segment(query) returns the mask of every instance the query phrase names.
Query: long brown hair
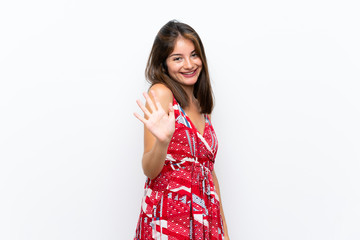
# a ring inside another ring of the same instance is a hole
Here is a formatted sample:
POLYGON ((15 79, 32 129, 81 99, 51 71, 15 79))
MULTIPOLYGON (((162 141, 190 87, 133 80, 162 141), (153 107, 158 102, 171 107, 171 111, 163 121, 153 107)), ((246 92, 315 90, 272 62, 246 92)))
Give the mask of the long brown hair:
POLYGON ((205 113, 210 114, 213 109, 214 102, 205 52, 201 39, 194 29, 188 25, 174 20, 172 20, 163 26, 158 33, 154 41, 147 64, 145 72, 146 79, 153 85, 157 83, 163 83, 170 89, 179 103, 183 108, 188 106, 189 102, 189 98, 182 87, 181 84, 171 78, 167 71, 166 60, 174 49, 177 38, 181 36, 186 39, 191 40, 195 46, 195 50, 199 56, 202 62, 202 70, 194 87, 193 93, 195 98, 198 100, 201 108, 201 113, 205 113))

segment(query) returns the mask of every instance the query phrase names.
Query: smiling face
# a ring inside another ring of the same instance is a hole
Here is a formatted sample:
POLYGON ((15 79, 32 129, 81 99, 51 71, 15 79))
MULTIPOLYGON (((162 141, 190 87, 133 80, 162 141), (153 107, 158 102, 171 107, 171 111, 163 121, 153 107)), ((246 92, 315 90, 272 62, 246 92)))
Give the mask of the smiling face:
POLYGON ((166 60, 168 70, 168 74, 175 80, 184 86, 193 86, 197 81, 202 69, 202 62, 198 54, 195 49, 195 47, 192 41, 188 39, 182 38, 184 37, 179 37, 176 41, 175 46, 173 51, 166 60))

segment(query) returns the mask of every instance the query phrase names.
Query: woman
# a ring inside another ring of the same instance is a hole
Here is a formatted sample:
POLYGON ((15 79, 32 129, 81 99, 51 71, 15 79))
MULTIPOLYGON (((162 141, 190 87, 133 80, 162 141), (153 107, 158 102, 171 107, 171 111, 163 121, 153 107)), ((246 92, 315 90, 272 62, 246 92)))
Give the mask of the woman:
POLYGON ((188 25, 175 21, 170 21, 161 28, 155 39, 146 68, 146 77, 152 83, 148 93, 143 93, 146 100, 146 107, 141 101, 137 100, 138 105, 144 113, 145 117, 133 113, 144 125, 144 151, 142 162, 144 174, 148 177, 145 186, 145 194, 142 201, 141 211, 134 240, 161 239, 204 239, 229 239, 225 220, 220 198, 219 186, 214 169, 214 162, 217 151, 217 139, 210 120, 210 115, 213 108, 213 98, 204 48, 198 34, 188 25))

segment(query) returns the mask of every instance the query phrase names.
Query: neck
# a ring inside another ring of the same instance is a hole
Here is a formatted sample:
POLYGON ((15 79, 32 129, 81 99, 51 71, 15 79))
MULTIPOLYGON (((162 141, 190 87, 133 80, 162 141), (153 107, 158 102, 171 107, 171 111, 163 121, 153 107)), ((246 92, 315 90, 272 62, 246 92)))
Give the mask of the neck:
POLYGON ((186 110, 191 109, 198 109, 196 110, 200 111, 200 107, 198 102, 193 93, 193 91, 194 87, 192 86, 183 86, 183 88, 185 91, 186 95, 187 95, 189 100, 189 104, 187 108, 186 106, 186 110))
POLYGON ((194 100, 194 96, 193 91, 194 87, 192 86, 183 86, 183 88, 189 99, 189 100, 191 104, 194 100))

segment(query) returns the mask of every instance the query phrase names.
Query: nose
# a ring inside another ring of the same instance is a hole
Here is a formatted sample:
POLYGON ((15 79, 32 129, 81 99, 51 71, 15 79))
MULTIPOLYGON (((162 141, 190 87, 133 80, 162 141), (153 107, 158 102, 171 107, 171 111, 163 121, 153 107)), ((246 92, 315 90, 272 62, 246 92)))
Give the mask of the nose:
POLYGON ((184 64, 183 68, 184 66, 184 69, 192 69, 194 65, 192 60, 189 58, 185 58, 184 64))

